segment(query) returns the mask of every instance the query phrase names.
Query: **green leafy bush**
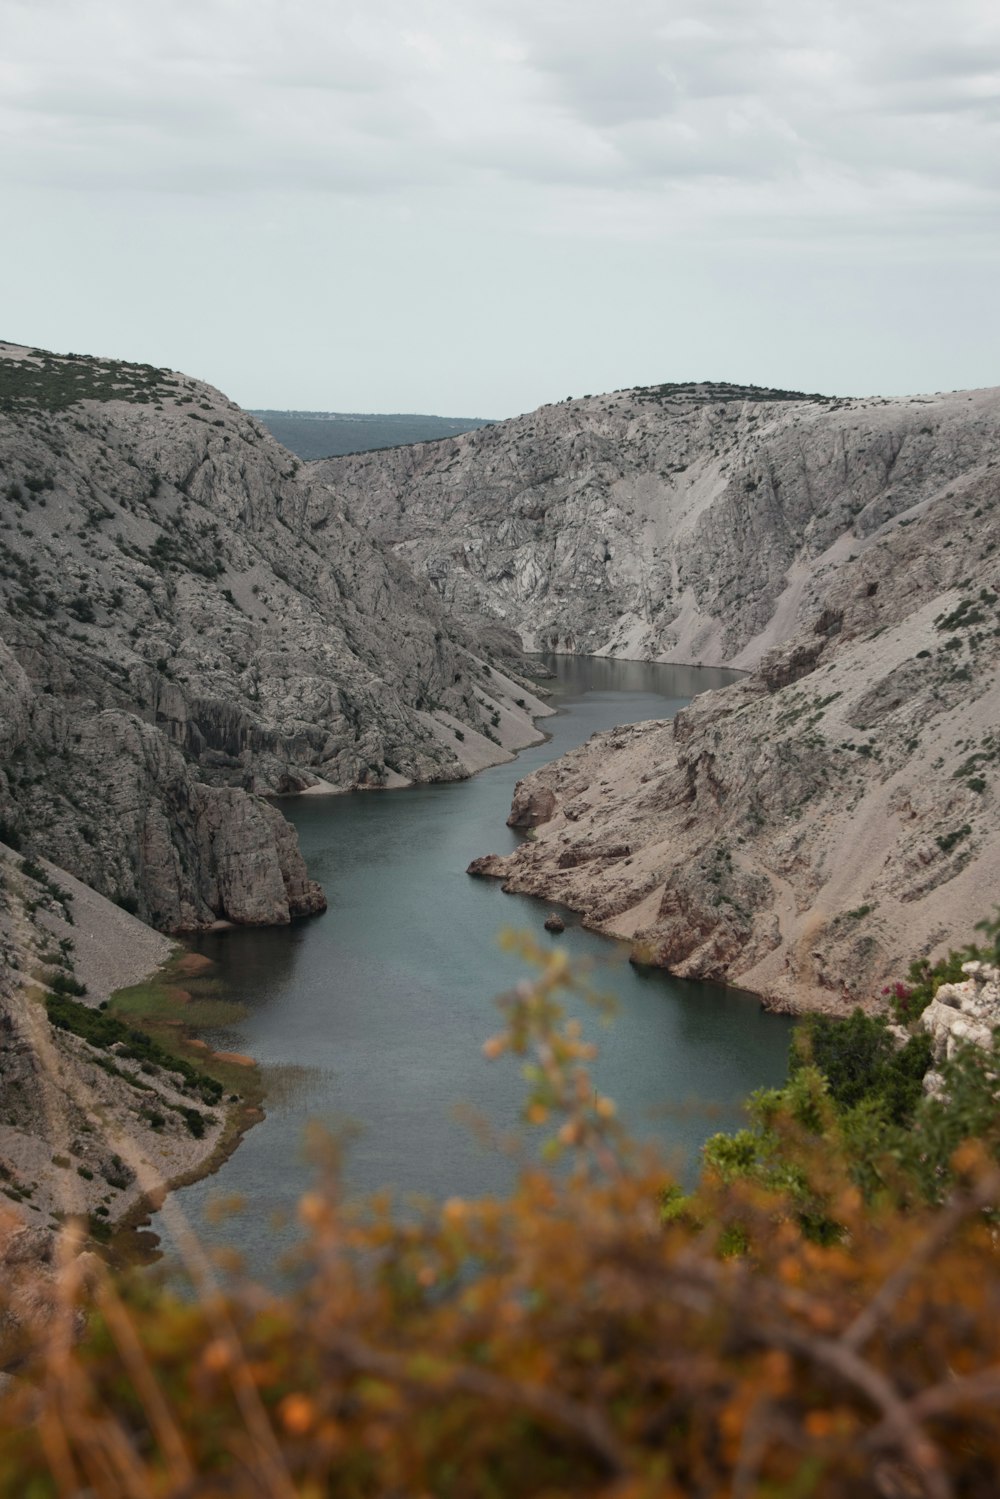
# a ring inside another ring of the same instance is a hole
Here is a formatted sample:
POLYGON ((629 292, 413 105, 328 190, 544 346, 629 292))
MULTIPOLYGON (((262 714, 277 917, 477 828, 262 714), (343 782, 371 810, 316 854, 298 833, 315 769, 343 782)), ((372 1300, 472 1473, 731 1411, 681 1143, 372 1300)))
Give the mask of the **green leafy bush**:
POLYGON ((792 1078, 802 1067, 813 1063, 826 1079, 831 1098, 840 1109, 850 1109, 864 1100, 877 1105, 891 1123, 902 1124, 909 1120, 922 1095, 922 1080, 931 1063, 930 1037, 924 1033, 912 1036, 901 1050, 895 1043, 884 1019, 867 1015, 858 1008, 846 1019, 812 1015, 799 1028, 790 1064, 792 1078))

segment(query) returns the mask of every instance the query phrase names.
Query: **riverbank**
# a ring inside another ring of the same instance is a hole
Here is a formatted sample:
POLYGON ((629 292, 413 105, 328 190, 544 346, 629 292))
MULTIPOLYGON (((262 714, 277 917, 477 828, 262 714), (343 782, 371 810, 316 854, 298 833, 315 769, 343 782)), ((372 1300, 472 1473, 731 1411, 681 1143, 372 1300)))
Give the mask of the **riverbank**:
MULTIPOLYGON (((200 1066, 210 1075, 225 1080, 226 1099, 239 1098, 226 1108, 221 1128, 210 1138, 188 1144, 188 1160, 174 1162, 176 1169, 125 1209, 113 1225, 111 1253, 118 1262, 148 1262, 159 1256, 160 1235, 150 1230, 150 1217, 161 1208, 169 1191, 196 1184, 214 1175, 237 1149, 247 1131, 265 1119, 266 1084, 255 1058, 241 1053, 212 1050, 197 1032, 230 1027, 240 1019, 241 1005, 216 997, 216 962, 188 949, 177 951, 138 983, 110 995, 109 1012, 140 1027, 163 1044, 173 1045, 188 1061, 200 1066)), ((521 750, 545 744, 551 737, 537 727, 537 720, 550 718, 557 710, 541 697, 549 691, 543 685, 534 692, 492 667, 492 682, 499 695, 496 701, 484 700, 493 717, 481 736, 461 727, 457 720, 446 727, 457 740, 459 757, 469 777, 514 760, 521 750), (520 689, 517 708, 529 711, 535 731, 526 735, 520 718, 507 710, 504 702, 520 689)), ((283 805, 330 795, 350 795, 342 789, 322 785, 279 798, 283 805)), ((414 789, 414 783, 399 776, 377 788, 383 790, 414 789)))
MULTIPOLYGON (((158 1238, 144 1231, 170 1191, 213 1175, 234 1151, 246 1132, 264 1118, 262 1073, 251 1056, 208 1046, 199 1033, 239 1022, 239 1004, 219 1000, 215 965, 155 930, 66 871, 48 861, 25 859, 17 850, 0 844, 0 980, 4 1055, 0 1060, 0 1189, 9 1202, 0 1227, 0 1259, 7 1239, 16 1237, 24 1254, 30 1232, 33 1258, 43 1262, 63 1221, 81 1220, 88 1240, 117 1261, 149 1260, 158 1238)), ((494 672, 491 686, 500 696, 519 689, 518 714, 484 696, 483 709, 493 714, 482 735, 467 733, 462 764, 466 774, 513 757, 512 751, 545 738, 532 724, 525 731, 523 709, 544 718, 553 710, 524 686, 494 672)))
MULTIPOLYGON (((343 1189, 357 1199, 382 1188, 436 1198, 508 1191, 523 1159, 486 1142, 508 1140, 518 1129, 524 1087, 516 1067, 486 1061, 481 1046, 496 1028, 495 997, 531 977, 532 970, 496 937, 509 925, 561 946, 575 970, 617 1000, 618 1019, 608 1030, 581 1000, 574 1013, 602 1051, 594 1073, 601 1091, 615 1098, 630 1129, 693 1162, 707 1133, 723 1125, 740 1126, 742 1101, 751 1090, 784 1080, 789 1026, 742 993, 630 968, 626 947, 589 932, 571 919, 558 937, 542 931, 548 905, 502 894, 492 882, 472 880, 464 873, 471 857, 488 847, 515 848, 519 838, 505 826, 515 781, 613 724, 669 716, 697 693, 732 679, 727 673, 560 656, 555 662, 547 740, 508 763, 461 781, 413 787, 401 796, 302 797, 282 804, 296 828, 310 874, 330 890, 330 909, 322 918, 285 928, 209 932, 191 941, 196 950, 216 960, 229 992, 245 1001, 245 1018, 207 1040, 257 1057, 268 1092, 267 1115, 214 1176, 177 1193, 178 1204, 206 1242, 239 1246, 251 1266, 271 1278, 282 1249, 293 1247, 297 1203, 314 1181, 301 1141, 310 1121, 320 1120, 345 1146, 343 1189), (210 1204, 219 1195, 253 1204, 238 1225, 211 1223, 210 1204), (479 1131, 456 1122, 456 1110, 485 1122, 479 1131), (283 1235, 272 1228, 272 1213, 291 1225, 283 1235)), ((153 1224, 167 1241, 169 1222, 153 1224)))
MULTIPOLYGON (((404 798, 359 795, 290 797, 282 806, 300 831, 311 874, 336 891, 328 918, 285 928, 220 930, 190 939, 188 954, 58 870, 76 909, 75 925, 52 930, 76 943, 77 974, 90 992, 80 1002, 144 1033, 187 1066, 213 1068, 222 1096, 206 1110, 203 1134, 193 1137, 181 1112, 192 1100, 173 1095, 166 1109, 149 1096, 150 1074, 115 1057, 113 1081, 97 1062, 87 1073, 125 1094, 122 1121, 139 1132, 136 1181, 115 1192, 75 1168, 95 1169, 73 1149, 53 1147, 70 1164, 53 1172, 52 1209, 65 1212, 68 1181, 74 1199, 68 1210, 101 1216, 96 1229, 120 1258, 149 1258, 158 1245, 146 1222, 173 1188, 202 1201, 219 1190, 239 1192, 257 1204, 259 1182, 289 1173, 308 1117, 359 1121, 378 1141, 352 1148, 358 1190, 384 1184, 446 1191, 452 1179, 467 1191, 495 1174, 466 1136, 450 1124, 451 1105, 475 1099, 505 1128, 516 1120, 519 1086, 497 1085, 497 1070, 478 1076, 480 1044, 491 1029, 490 997, 522 975, 496 954, 492 937, 503 902, 489 901, 463 873, 470 856, 503 829, 514 780, 608 724, 672 712, 696 692, 731 679, 731 674, 610 661, 558 658, 539 742, 512 762, 459 782, 412 787, 404 798), (407 1158, 413 1132, 436 1139, 417 1171, 407 1158), (450 1140, 442 1146, 433 1119, 445 1115, 450 1140), (258 1162, 272 1150, 272 1134, 283 1141, 273 1161, 258 1162), (246 1169, 233 1163, 250 1148, 246 1169)), ((637 977, 626 982, 629 1009, 657 1033, 641 1042, 642 1066, 610 1081, 610 1090, 644 1108, 666 1085, 656 1058, 677 1050, 677 1037, 659 1033, 679 1016, 656 992, 660 983, 637 977)), ((705 1096, 736 1099, 771 1074, 751 1062, 761 1039, 750 1042, 747 1078, 706 1060, 705 1096)), ((579 927, 558 939, 581 965, 614 965, 619 954, 603 942, 597 955, 579 927)), ((713 1002, 712 1019, 727 1033, 741 1034, 748 1013, 744 996, 713 1002)), ((84 1039, 58 1032, 78 1070, 88 1049, 84 1039)), ((115 1121, 119 1099, 101 1094, 99 1132, 115 1121)), ((291 1209, 309 1177, 295 1166, 284 1207, 291 1209)), ((516 918, 528 928, 539 926, 545 911, 531 901, 516 918)), ((679 1013, 688 1014, 696 994, 687 989, 679 1013)), ((82 1118, 66 1143, 83 1143, 82 1118)), ((30 1170, 19 1175, 31 1189, 40 1173, 30 1170)))
POLYGON ((215 1121, 200 1137, 174 1138, 159 1168, 160 1181, 145 1180, 141 1194, 127 1204, 113 1225, 108 1249, 117 1263, 148 1262, 159 1255, 159 1236, 148 1231, 152 1214, 159 1210, 169 1192, 212 1176, 238 1147, 245 1133, 264 1118, 265 1086, 256 1060, 244 1054, 212 1049, 198 1032, 237 1023, 242 1011, 238 1003, 219 998, 215 963, 185 949, 175 951, 169 961, 139 984, 112 994, 107 1013, 130 1027, 136 1027, 167 1053, 174 1055, 197 1076, 217 1082, 221 1091, 213 1110, 215 1121))
POLYGON ((88 1238, 115 1258, 131 1258, 131 1231, 162 1202, 167 1190, 216 1170, 251 1124, 262 1118, 260 1073, 250 1058, 213 1052, 195 1033, 201 1028, 235 1022, 239 1006, 218 999, 218 979, 210 964, 150 928, 61 869, 0 846, 0 989, 2 993, 0 1064, 0 1188, 6 1201, 0 1229, 0 1256, 8 1239, 19 1241, 17 1253, 43 1261, 61 1224, 71 1217, 82 1221, 88 1238))
MULTIPOLYGON (((637 960, 681 976, 737 985, 780 1013, 848 1014, 855 1006, 880 1008, 879 993, 905 974, 913 957, 942 957, 951 935, 988 913, 987 899, 1000 877, 1000 841, 996 834, 996 713, 1000 675, 993 631, 959 635, 969 604, 943 615, 936 595, 911 614, 908 600, 885 598, 885 627, 813 636, 726 692, 706 694, 675 717, 607 731, 522 779, 515 816, 533 836, 509 853, 488 842, 477 854, 473 872, 501 880, 504 889, 558 902, 580 913, 587 927, 630 943, 637 960)), ((986 589, 973 614, 996 609, 996 595, 986 589)))

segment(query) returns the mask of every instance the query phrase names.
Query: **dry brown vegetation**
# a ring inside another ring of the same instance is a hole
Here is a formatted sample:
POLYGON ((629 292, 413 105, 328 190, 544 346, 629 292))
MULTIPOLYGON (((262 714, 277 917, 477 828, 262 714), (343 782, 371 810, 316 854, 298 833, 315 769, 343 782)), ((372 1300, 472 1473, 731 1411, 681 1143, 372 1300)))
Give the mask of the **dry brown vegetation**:
POLYGON ((784 1120, 788 1158, 804 1169, 838 1230, 816 1243, 795 1199, 751 1179, 707 1170, 695 1197, 680 1214, 663 1214, 672 1186, 664 1166, 623 1139, 610 1102, 595 1094, 586 1066, 593 1052, 560 1008, 560 991, 574 982, 559 953, 546 955, 540 979, 506 998, 506 1024, 487 1052, 528 1054, 531 1070, 525 1122, 550 1136, 543 1165, 527 1170, 509 1200, 454 1201, 402 1221, 380 1200, 352 1210, 340 1200, 332 1155, 316 1190, 302 1202, 308 1272, 296 1293, 279 1297, 254 1286, 221 1293, 195 1245, 187 1250, 198 1297, 179 1299, 145 1278, 122 1280, 66 1246, 3 1416, 0 1491, 7 1495, 150 1499, 236 1495, 400 1499, 599 1495, 617 1499, 776 1499, 996 1495, 1000 1463, 1000 1291, 993 1212, 1000 1204, 1000 1174, 985 1143, 966 1139, 952 1156, 950 1185, 928 1206, 914 1193, 863 1193, 827 1119, 811 1132, 784 1120))

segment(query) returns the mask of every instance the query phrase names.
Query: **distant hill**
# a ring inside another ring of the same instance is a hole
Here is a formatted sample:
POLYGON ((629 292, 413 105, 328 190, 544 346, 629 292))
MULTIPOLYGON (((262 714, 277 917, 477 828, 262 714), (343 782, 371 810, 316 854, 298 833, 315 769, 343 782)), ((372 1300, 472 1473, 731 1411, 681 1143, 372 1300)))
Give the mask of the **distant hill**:
POLYGON ((263 410, 250 412, 261 421, 281 444, 304 460, 362 452, 454 436, 491 424, 487 418, 450 418, 418 414, 376 414, 263 410))

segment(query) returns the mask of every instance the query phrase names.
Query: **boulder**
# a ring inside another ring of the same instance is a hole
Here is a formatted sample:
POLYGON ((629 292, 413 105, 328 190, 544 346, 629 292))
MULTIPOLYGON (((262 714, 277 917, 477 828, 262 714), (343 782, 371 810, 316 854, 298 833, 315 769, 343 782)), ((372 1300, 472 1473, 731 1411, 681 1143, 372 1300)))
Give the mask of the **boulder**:
POLYGON ((507 819, 507 825, 513 828, 532 829, 549 821, 556 811, 557 803, 555 795, 551 788, 536 786, 523 779, 516 784, 510 813, 507 819))
POLYGON ((992 1045, 994 1029, 1000 1025, 1000 969, 988 963, 973 961, 963 965, 963 970, 968 976, 966 981, 942 985, 934 998, 921 1015, 921 1024, 931 1037, 935 1062, 950 1059, 961 1044, 969 1043, 988 1050, 992 1045))

